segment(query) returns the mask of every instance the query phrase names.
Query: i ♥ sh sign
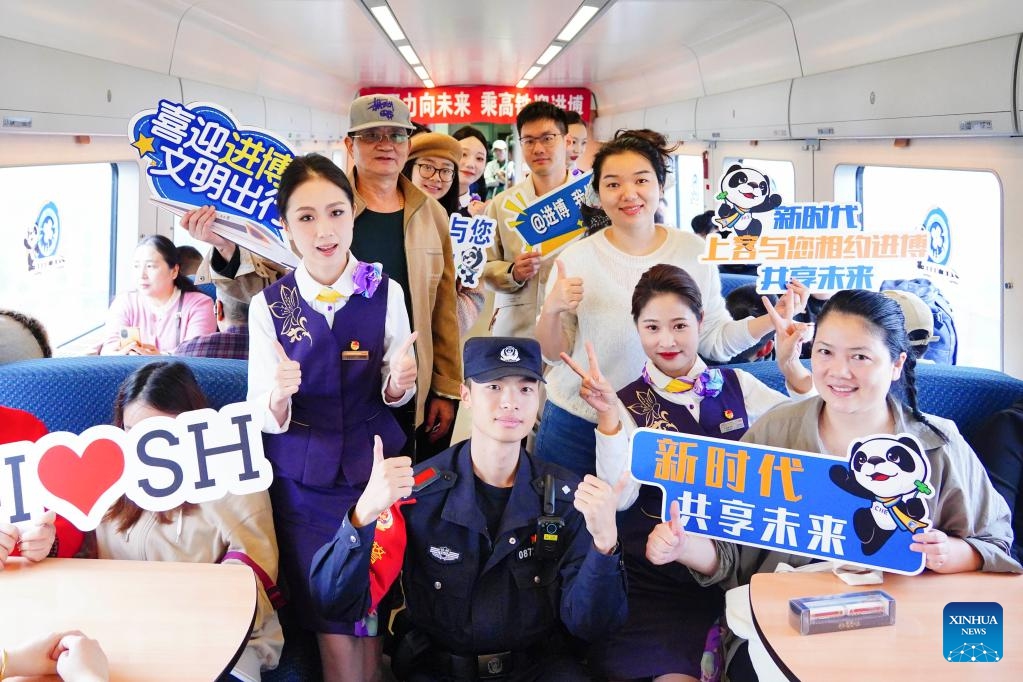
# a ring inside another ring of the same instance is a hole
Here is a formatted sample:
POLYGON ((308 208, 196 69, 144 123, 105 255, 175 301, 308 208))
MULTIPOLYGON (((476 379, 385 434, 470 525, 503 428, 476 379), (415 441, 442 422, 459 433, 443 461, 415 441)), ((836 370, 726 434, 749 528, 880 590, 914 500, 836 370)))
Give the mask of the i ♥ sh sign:
POLYGON ((147 511, 171 510, 186 502, 198 503, 216 500, 228 494, 247 494, 268 489, 272 479, 272 467, 263 452, 261 433, 254 414, 261 414, 250 403, 233 403, 219 410, 205 409, 183 413, 175 417, 154 417, 143 421, 127 432, 110 425, 95 426, 78 435, 67 432, 50 433, 34 443, 25 441, 0 446, 0 521, 18 523, 32 520, 46 509, 54 510, 81 530, 95 530, 108 508, 123 494, 147 511))

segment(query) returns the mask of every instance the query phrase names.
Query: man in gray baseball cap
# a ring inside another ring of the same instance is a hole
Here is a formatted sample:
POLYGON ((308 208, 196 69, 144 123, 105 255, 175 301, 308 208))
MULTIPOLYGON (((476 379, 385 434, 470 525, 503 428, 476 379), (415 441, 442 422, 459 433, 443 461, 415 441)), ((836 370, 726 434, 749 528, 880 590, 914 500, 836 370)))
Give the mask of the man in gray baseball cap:
POLYGON ((379 262, 392 281, 401 285, 411 326, 420 335, 415 347, 419 369, 416 399, 396 412, 416 447, 417 458, 423 459, 449 446, 461 384, 462 371, 456 305, 454 265, 446 211, 401 174, 411 150, 410 131, 414 129, 407 103, 394 94, 370 94, 357 97, 350 106, 348 135, 344 143, 355 168, 351 178, 355 193, 355 217, 351 252, 362 262, 379 262))
POLYGON ((381 127, 392 127, 410 130, 415 129, 410 119, 410 111, 405 102, 395 95, 386 95, 378 94, 358 97, 351 104, 349 114, 350 123, 349 128, 349 134, 369 129, 381 127))

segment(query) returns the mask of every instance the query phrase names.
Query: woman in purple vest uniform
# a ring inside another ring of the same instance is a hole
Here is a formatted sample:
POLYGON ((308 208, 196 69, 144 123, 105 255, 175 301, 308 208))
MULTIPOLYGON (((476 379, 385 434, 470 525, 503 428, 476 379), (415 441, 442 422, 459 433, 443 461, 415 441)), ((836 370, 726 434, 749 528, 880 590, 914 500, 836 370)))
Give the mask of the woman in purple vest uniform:
POLYGON ((293 611, 303 626, 317 633, 325 681, 371 679, 377 655, 378 638, 357 638, 352 635, 375 634, 371 624, 328 621, 318 617, 310 601, 308 575, 313 553, 332 538, 346 510, 356 503, 372 469, 374 436, 380 436, 386 454, 398 454, 406 439, 390 408, 405 404, 415 393, 416 366, 401 287, 382 273, 379 264, 360 263, 349 252, 353 230, 353 190, 343 171, 323 156, 312 154, 294 159, 281 177, 277 198, 280 217, 303 258, 298 268, 251 299, 248 398, 265 408, 263 427, 266 454, 274 466, 274 481, 270 491, 284 577, 293 611))
MULTIPOLYGON (((599 478, 616 482, 631 466, 629 435, 637 426, 738 440, 757 417, 788 398, 741 370, 709 368, 697 354, 703 310, 700 288, 684 269, 661 263, 644 272, 632 296, 632 313, 647 360, 640 377, 616 393, 601 373, 595 353, 589 345, 589 370, 580 369, 565 353, 561 356, 583 378, 579 395, 597 411, 596 466, 599 478)), ((723 612, 723 592, 706 579, 717 570, 717 548, 710 538, 686 537, 686 555, 679 561, 647 558, 647 537, 661 521, 662 492, 631 479, 619 499, 619 528, 629 580, 629 617, 624 627, 593 647, 589 657, 600 673, 613 680, 652 677, 659 682, 701 679, 701 660, 708 631, 723 612)), ((810 373, 798 362, 800 329, 779 339, 778 362, 794 395, 812 391, 810 373)), ((678 517, 678 501, 672 503, 673 516, 678 517)))

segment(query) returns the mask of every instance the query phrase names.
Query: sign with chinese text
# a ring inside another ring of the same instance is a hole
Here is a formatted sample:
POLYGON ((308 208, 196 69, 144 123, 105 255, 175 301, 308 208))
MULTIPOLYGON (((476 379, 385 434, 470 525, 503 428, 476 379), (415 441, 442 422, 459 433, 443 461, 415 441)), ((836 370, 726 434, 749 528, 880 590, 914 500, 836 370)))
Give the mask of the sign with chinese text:
POLYGON ((780 194, 772 193, 770 177, 756 169, 735 164, 721 178, 717 198, 720 202, 714 221, 721 232, 708 234, 705 253, 699 260, 709 264, 759 265, 757 291, 764 293, 784 293, 788 280, 797 279, 814 292, 832 292, 844 289, 878 289, 883 278, 876 272, 881 264, 927 260, 933 237, 918 226, 899 232, 870 233, 864 232, 861 207, 857 202, 785 203, 780 194))
POLYGON ((123 495, 148 511, 171 510, 186 502, 199 503, 219 499, 230 493, 240 495, 266 490, 272 481, 272 468, 264 454, 261 434, 249 403, 226 404, 221 410, 205 409, 183 413, 175 417, 155 417, 141 421, 127 432, 110 425, 94 426, 80 435, 54 431, 34 443, 24 441, 0 446, 0 522, 27 523, 47 509, 54 510, 81 530, 95 530, 108 508, 123 495))
POLYGON ((196 103, 186 105, 162 99, 155 110, 147 110, 135 115, 129 125, 129 136, 139 155, 153 198, 166 200, 166 206, 191 207, 214 205, 218 213, 214 228, 217 233, 278 262, 292 266, 298 259, 279 253, 290 249, 281 234, 281 226, 276 206, 277 190, 281 175, 295 155, 289 146, 267 131, 254 128, 242 128, 229 113, 214 104, 196 103), (259 243, 268 239, 275 243, 269 251, 260 248, 259 243), (250 237, 255 234, 255 239, 240 241, 235 236, 250 237))
POLYGON ((507 222, 510 228, 515 229, 529 246, 546 256, 584 233, 585 227, 580 206, 585 202, 586 188, 592 178, 592 171, 571 179, 568 183, 536 199, 533 203, 526 205, 524 197, 520 194, 506 193, 502 209, 516 215, 507 222))
POLYGON ((496 228, 496 220, 482 216, 467 217, 455 212, 451 217, 449 225, 457 280, 466 288, 478 287, 486 261, 487 248, 493 245, 496 228))
POLYGON ((876 568, 911 575, 923 570, 924 556, 909 549, 912 534, 931 528, 926 501, 932 494, 923 447, 910 434, 869 436, 854 444, 847 459, 779 448, 768 448, 749 443, 642 428, 632 436, 632 474, 640 482, 658 487, 665 493, 661 517, 667 520, 671 501, 678 499, 686 532, 765 549, 876 568))
POLYGON ((360 95, 381 94, 394 94, 401 98, 409 108, 412 119, 426 125, 441 123, 456 125, 480 122, 514 124, 516 115, 526 105, 534 101, 547 101, 561 108, 579 113, 586 122, 591 118, 591 92, 583 88, 536 88, 518 89, 500 86, 450 86, 429 89, 419 88, 369 87, 360 89, 360 95))

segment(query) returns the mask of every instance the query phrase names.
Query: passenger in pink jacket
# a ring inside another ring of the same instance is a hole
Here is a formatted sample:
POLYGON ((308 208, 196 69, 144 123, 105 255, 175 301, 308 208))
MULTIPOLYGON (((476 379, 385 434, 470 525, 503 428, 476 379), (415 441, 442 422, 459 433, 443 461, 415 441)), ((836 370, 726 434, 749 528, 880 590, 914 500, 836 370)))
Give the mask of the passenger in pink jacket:
POLYGON ((181 274, 176 247, 167 237, 156 235, 143 239, 135 251, 133 264, 136 281, 136 290, 118 296, 111 305, 106 326, 106 336, 100 354, 134 354, 147 355, 170 354, 185 340, 215 332, 217 328, 212 299, 197 290, 191 280, 181 274))

